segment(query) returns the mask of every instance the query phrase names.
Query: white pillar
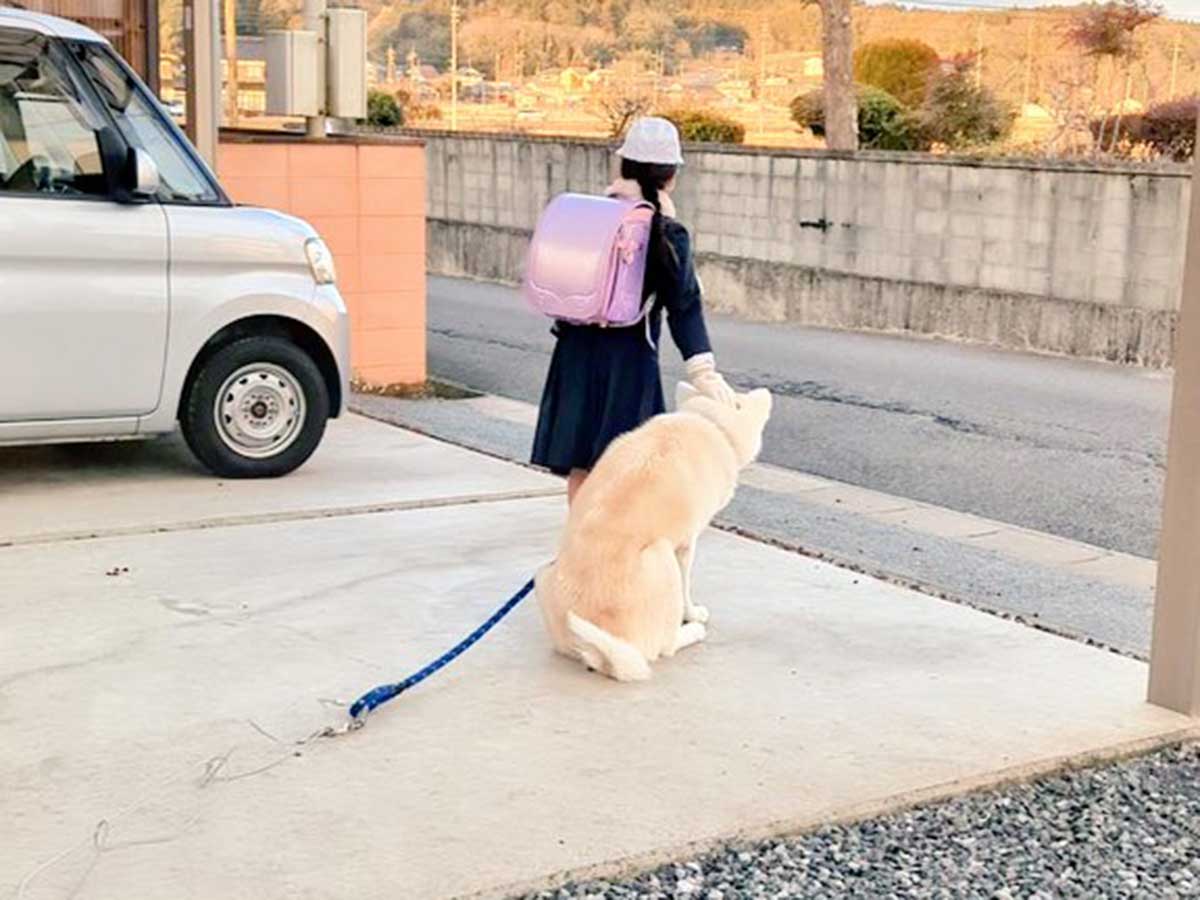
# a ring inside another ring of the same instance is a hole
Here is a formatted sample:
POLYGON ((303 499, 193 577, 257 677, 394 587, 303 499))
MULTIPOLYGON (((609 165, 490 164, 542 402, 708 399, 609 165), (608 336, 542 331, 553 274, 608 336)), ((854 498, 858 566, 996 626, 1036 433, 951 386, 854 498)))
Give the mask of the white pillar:
POLYGON ((1149 702, 1192 716, 1200 716, 1200 152, 1193 163, 1187 245, 1178 328, 1176 334, 1174 378, 1154 619, 1149 686, 1149 702))
POLYGON ((220 69, 220 41, 218 0, 185 0, 183 11, 184 15, 187 102, 186 107, 186 129, 188 136, 201 155, 212 167, 216 167, 217 148, 220 119, 221 76, 220 69))

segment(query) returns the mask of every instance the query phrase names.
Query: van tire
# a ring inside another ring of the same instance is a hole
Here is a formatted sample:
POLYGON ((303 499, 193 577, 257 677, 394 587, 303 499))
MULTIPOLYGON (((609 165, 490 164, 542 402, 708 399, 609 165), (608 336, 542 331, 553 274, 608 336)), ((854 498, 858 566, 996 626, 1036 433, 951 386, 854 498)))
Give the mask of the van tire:
POLYGON ((237 339, 203 359, 188 386, 181 406, 180 425, 186 443, 201 463, 217 476, 229 478, 259 478, 284 476, 300 466, 313 454, 323 436, 330 409, 328 388, 317 365, 304 350, 284 337, 256 335, 237 339), (229 407, 219 411, 218 397, 229 407))

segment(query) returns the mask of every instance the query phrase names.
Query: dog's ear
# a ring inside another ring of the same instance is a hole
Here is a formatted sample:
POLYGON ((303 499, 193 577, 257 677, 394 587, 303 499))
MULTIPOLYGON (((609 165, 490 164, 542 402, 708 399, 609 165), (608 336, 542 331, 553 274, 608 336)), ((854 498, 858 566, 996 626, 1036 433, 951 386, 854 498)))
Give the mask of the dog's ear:
POLYGON ((700 395, 699 391, 689 383, 681 381, 677 383, 675 396, 677 409, 682 408, 686 403, 700 395))

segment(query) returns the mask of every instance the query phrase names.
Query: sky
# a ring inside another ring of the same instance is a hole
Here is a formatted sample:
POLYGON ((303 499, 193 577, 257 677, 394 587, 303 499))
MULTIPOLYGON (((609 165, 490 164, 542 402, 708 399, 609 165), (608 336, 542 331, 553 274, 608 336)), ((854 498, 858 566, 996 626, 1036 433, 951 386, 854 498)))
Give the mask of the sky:
MULTIPOLYGON (((1041 6, 1060 6, 1069 5, 1070 0, 1059 0, 1059 2, 1047 2, 1047 0, 888 0, 903 5, 944 9, 965 9, 980 8, 984 9, 1033 8, 1041 6)), ((1169 18, 1195 21, 1200 21, 1200 0, 1160 0, 1169 18)))

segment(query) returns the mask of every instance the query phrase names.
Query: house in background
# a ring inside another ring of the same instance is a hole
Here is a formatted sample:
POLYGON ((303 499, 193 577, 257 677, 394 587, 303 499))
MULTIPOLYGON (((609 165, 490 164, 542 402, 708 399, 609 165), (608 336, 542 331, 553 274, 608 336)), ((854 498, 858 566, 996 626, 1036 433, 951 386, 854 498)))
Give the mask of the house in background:
POLYGON ((562 70, 560 74, 560 83, 562 90, 568 93, 581 93, 587 91, 589 87, 587 80, 588 72, 584 69, 576 67, 567 67, 562 70))
MULTIPOLYGON (((266 75, 265 38, 257 35, 239 35, 236 44, 237 105, 239 114, 248 115, 264 115, 266 110, 266 75)), ((222 74, 222 82, 228 91, 229 81, 229 59, 223 58, 221 62, 222 74)))
MULTIPOLYGON (((264 115, 266 110, 266 78, 265 39, 261 36, 240 35, 237 39, 237 105, 239 117, 264 115)), ((159 64, 159 96, 175 114, 181 114, 186 98, 186 75, 182 60, 173 54, 164 53, 159 64)), ((227 92, 230 87, 229 60, 223 56, 221 63, 221 75, 223 90, 227 92)), ((221 48, 224 54, 225 46, 223 41, 221 48)))
POLYGON ((747 79, 734 77, 722 80, 715 85, 716 90, 727 100, 740 103, 749 101, 753 95, 753 84, 747 79))

